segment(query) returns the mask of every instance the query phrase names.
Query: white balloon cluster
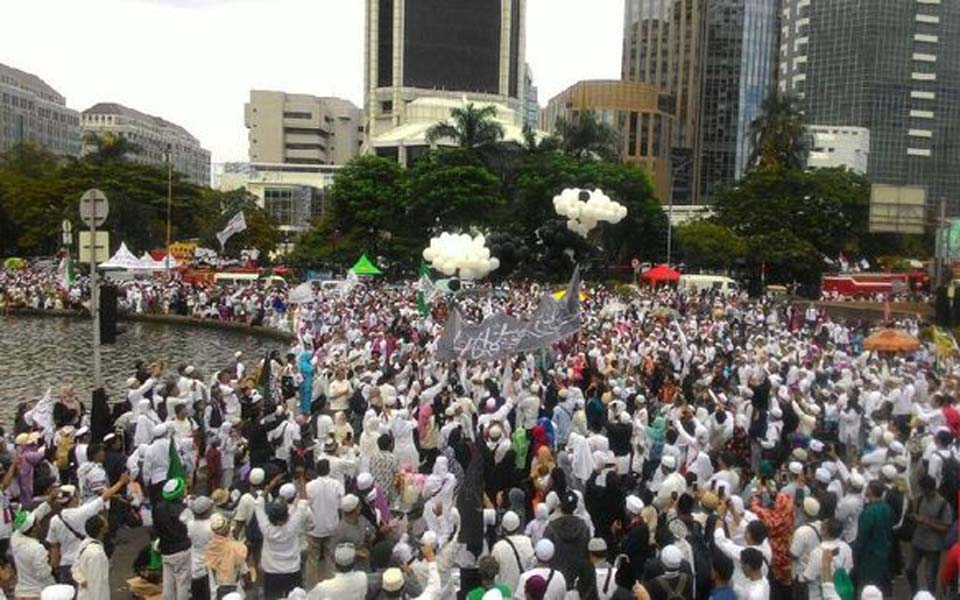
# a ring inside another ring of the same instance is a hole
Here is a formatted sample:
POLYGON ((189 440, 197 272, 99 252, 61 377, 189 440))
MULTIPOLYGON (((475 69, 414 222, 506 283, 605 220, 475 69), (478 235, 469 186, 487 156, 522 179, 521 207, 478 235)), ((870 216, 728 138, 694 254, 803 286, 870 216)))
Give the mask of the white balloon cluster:
POLYGON ((501 265, 499 259, 490 255, 490 251, 485 244, 485 239, 483 235, 472 237, 468 234, 453 234, 445 232, 439 236, 431 239, 430 246, 423 251, 423 257, 435 269, 448 276, 458 275, 461 279, 470 280, 480 280, 501 265))
POLYGON ((614 224, 620 222, 627 214, 627 208, 610 198, 598 189, 592 191, 570 188, 555 196, 553 201, 556 212, 560 215, 567 218, 567 227, 585 238, 600 220, 614 224))

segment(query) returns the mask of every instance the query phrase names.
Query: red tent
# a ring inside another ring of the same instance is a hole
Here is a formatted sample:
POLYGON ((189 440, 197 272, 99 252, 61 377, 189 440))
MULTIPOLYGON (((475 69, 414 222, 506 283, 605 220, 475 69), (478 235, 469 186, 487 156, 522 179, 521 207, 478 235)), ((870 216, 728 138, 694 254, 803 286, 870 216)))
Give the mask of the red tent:
POLYGON ((640 276, 645 280, 655 284, 663 282, 677 281, 680 277, 680 273, 666 265, 660 265, 647 270, 640 276))

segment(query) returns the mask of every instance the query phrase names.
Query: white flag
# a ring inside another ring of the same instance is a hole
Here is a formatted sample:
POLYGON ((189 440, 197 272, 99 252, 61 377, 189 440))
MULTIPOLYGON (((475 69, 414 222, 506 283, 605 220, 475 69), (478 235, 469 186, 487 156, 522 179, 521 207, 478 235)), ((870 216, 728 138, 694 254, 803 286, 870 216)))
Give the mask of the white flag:
POLYGON ((235 234, 243 231, 247 229, 244 213, 241 211, 232 217, 223 230, 219 232, 216 236, 221 245, 222 250, 227 241, 235 234))

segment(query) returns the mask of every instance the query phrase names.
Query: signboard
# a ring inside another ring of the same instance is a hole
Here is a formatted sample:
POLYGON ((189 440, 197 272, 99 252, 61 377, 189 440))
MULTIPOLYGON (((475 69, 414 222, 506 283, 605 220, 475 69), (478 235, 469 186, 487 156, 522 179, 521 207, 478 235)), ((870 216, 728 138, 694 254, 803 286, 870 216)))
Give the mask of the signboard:
MULTIPOLYGON (((110 259, 109 246, 109 232, 99 231, 96 234, 96 263, 102 263, 110 259)), ((89 263, 91 256, 90 231, 79 231, 79 261, 82 263, 89 263)))
POLYGON ((869 232, 877 233, 923 234, 925 230, 926 212, 926 188, 917 186, 898 186, 883 184, 873 184, 872 189, 869 216, 869 232))
POLYGON ((105 195, 100 189, 89 189, 81 196, 79 209, 81 220, 89 227, 100 227, 105 221, 109 213, 109 204, 105 195))
POLYGON ((198 246, 196 242, 185 241, 171 242, 170 249, 171 255, 179 262, 190 262, 194 257, 195 252, 198 246))

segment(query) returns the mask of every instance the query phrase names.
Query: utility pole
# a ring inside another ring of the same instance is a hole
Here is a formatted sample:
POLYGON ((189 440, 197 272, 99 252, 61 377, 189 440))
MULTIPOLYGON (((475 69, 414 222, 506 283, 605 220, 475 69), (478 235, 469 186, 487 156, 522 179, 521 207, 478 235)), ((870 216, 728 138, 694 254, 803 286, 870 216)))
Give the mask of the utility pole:
POLYGON ((91 313, 93 321, 92 331, 93 347, 93 381, 95 390, 102 387, 100 313, 97 271, 97 226, 103 224, 107 217, 109 209, 108 201, 103 192, 97 189, 90 189, 81 196, 80 209, 81 218, 90 228, 90 257, 91 313))
POLYGON ((168 168, 167 204, 166 245, 166 256, 165 260, 166 272, 166 276, 169 281, 170 277, 171 256, 172 218, 172 152, 171 145, 167 143, 165 155, 168 168))

